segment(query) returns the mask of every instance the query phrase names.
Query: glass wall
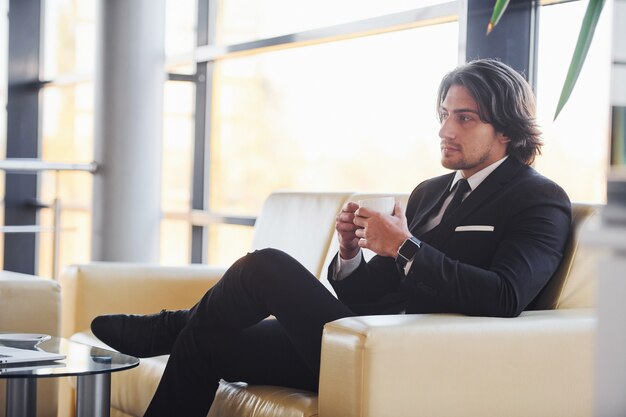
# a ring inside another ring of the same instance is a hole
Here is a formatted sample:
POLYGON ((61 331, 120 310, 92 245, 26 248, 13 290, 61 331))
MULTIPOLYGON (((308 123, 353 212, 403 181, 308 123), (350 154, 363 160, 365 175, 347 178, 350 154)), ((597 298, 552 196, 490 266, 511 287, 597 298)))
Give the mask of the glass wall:
POLYGON ((95 38, 96 0, 44 0, 44 10, 43 17, 45 34, 43 38, 43 68, 42 75, 44 79, 50 80, 73 74, 93 75, 95 63, 95 38))
MULTIPOLYGON (((76 162, 90 162, 93 158, 93 131, 94 103, 93 79, 95 62, 96 0, 46 0, 44 5, 45 27, 42 77, 52 82, 42 91, 42 159, 49 161, 76 162)), ((163 211, 187 213, 190 208, 190 194, 193 128, 194 85, 188 82, 166 82, 164 94, 162 204, 163 211)), ((41 174, 41 200, 50 204, 57 197, 62 201, 62 230, 60 246, 60 269, 71 263, 89 262, 90 258, 91 229, 92 175, 83 173, 41 174)), ((179 0, 166 2, 166 55, 173 57, 194 51, 195 45, 196 0, 179 0)), ((185 264, 189 262, 190 244, 190 225, 188 220, 163 219, 162 226, 161 259, 163 263, 185 264)), ((45 233, 40 236, 39 275, 52 276, 53 237, 51 233, 45 233)), ((50 228, 53 223, 53 210, 41 210, 41 225, 50 228)), ((193 66, 173 67, 176 72, 193 72, 193 66)))
MULTIPOLYGON (((458 63, 458 24, 455 22, 312 45, 288 45, 287 50, 255 52, 236 57, 223 57, 210 62, 210 114, 195 114, 195 118, 205 118, 210 129, 207 185, 209 211, 228 216, 256 216, 266 195, 276 190, 347 190, 380 191, 394 189, 409 192, 418 180, 442 172, 438 162, 437 128, 434 104, 435 89, 440 76, 458 63), (428 163, 409 165, 410 155, 429 154, 428 163), (366 168, 381 151, 384 156, 375 170, 366 168), (401 173, 395 168, 406 163, 401 173)), ((235 0, 217 3, 215 28, 217 43, 226 45, 380 16, 444 2, 415 0, 334 5, 332 15, 322 5, 309 2, 242 2, 235 0)), ((166 87, 165 112, 163 210, 161 258, 164 263, 188 263, 190 251, 189 217, 193 143, 193 108, 189 109, 182 82, 169 82, 166 87)), ((253 228, 227 224, 208 225, 207 259, 209 263, 229 264, 250 247, 253 228)), ((170 14, 172 2, 168 2, 167 39, 181 39, 184 45, 192 36, 192 7, 179 7, 170 14)), ((168 70, 180 74, 193 73, 183 60, 188 48, 168 46, 168 70)))
MULTIPOLYGON (((165 83, 164 101, 162 176, 162 210, 165 212, 185 214, 191 210, 191 189, 194 125, 194 84, 189 82, 174 82, 170 81, 165 83)), ((191 229, 188 219, 180 219, 164 218, 161 223, 161 262, 168 264, 187 264, 190 260, 191 229)))
MULTIPOLYGON (((190 263, 191 243, 191 224, 186 216, 191 209, 191 190, 193 165, 195 83, 187 81, 182 82, 167 81, 164 88, 163 149, 162 156, 162 211, 167 214, 161 222, 161 262, 165 264, 186 264, 190 263)), ((192 53, 196 46, 197 0, 166 0, 166 24, 165 51, 169 61, 168 70, 174 73, 195 74, 195 63, 186 62, 182 65, 171 65, 177 62, 179 56, 192 53)))
POLYGON ((167 57, 174 58, 181 55, 192 53, 196 45, 197 0, 166 0, 166 22, 165 51, 167 57))
POLYGON ((606 177, 609 163, 610 107, 611 36, 612 8, 611 2, 607 2, 598 25, 585 65, 569 101, 555 121, 555 110, 575 45, 587 4, 586 2, 568 2, 542 7, 540 15, 537 94, 538 102, 538 119, 544 133, 543 155, 537 159, 536 168, 545 175, 553 179, 563 186, 573 201, 604 203, 606 199, 606 177))
MULTIPOLYGON (((365 192, 409 192, 421 180, 445 172, 439 164, 438 129, 434 99, 441 76, 458 64, 460 22, 428 21, 425 26, 387 30, 368 34, 357 33, 316 43, 288 44, 281 48, 252 50, 246 53, 221 56, 209 61, 209 113, 195 113, 197 20, 209 22, 209 16, 198 16, 198 0, 166 0, 166 71, 176 74, 165 84, 163 126, 161 263, 185 264, 190 262, 193 159, 196 120, 207 121, 208 171, 204 188, 208 194, 208 210, 223 215, 255 216, 269 193, 278 190, 351 190, 365 192)), ((545 140, 544 155, 537 160, 537 169, 563 185, 574 201, 604 202, 608 161, 610 41, 611 3, 607 3, 585 67, 569 103, 556 121, 552 121, 557 101, 587 2, 576 1, 542 6, 539 33, 538 109, 545 140)), ((42 158, 47 161, 90 162, 93 157, 93 75, 95 59, 96 0, 44 0, 43 78, 50 81, 42 89, 42 158)), ((208 23, 218 45, 223 46, 338 25, 443 3, 439 0, 341 1, 272 0, 263 2, 240 0, 217 0, 215 20, 208 23)), ((90 261, 92 176, 85 173, 41 175, 41 200, 49 203, 59 197, 63 203, 61 265, 90 261)), ((227 264, 244 253, 251 243, 253 228, 220 223, 208 226, 208 245, 202 249, 210 263, 227 264)), ((6 56, 7 26, 5 17, 0 23, 0 152, 4 153, 6 117, 6 56)), ((52 234, 41 236, 39 264, 41 275, 51 275, 52 234)), ((42 210, 42 226, 52 225, 51 210, 42 210)), ((7 10, 9 0, 0 0, 0 12, 7 10)))
MULTIPOLYGON (((458 23, 448 23, 403 31, 218 61, 215 72, 211 139, 210 188, 211 208, 219 212, 256 214, 265 196, 273 190, 354 190, 370 192, 408 192, 421 180, 440 173, 437 126, 434 116, 435 89, 444 73, 457 65, 458 23)), ((539 28, 538 119, 544 133, 545 147, 536 164, 537 169, 563 186, 574 201, 601 203, 605 201, 606 171, 608 166, 610 39, 611 5, 606 6, 584 69, 569 103, 555 122, 554 113, 586 7, 586 2, 565 2, 542 7, 539 28)), ((221 0, 217 39, 221 43, 242 42, 312 28, 317 24, 334 24, 347 21, 341 12, 329 17, 308 9, 305 2, 287 5, 279 1, 263 4, 262 9, 236 13, 237 0, 221 0), (275 11, 271 7, 284 7, 286 19, 275 11)), ((225 242, 231 235, 237 235, 233 242, 250 242, 251 235, 232 226, 219 225, 211 227, 211 242, 225 242)), ((209 247, 210 260, 228 262, 245 250, 246 246, 216 244, 209 247)), ((346 6, 362 18, 375 17, 377 10, 346 6)), ((402 10, 401 3, 386 3, 386 13, 402 10)))
POLYGON ((261 2, 252 0, 218 0, 217 30, 216 39, 218 44, 227 45, 305 31, 365 19, 374 18, 385 15, 447 2, 451 0, 344 0, 340 1, 328 0, 311 1, 307 0, 270 0, 261 2))
MULTIPOLYGON (((52 81, 41 92, 41 158, 46 161, 85 163, 93 161, 93 130, 94 104, 93 75, 95 59, 95 0, 46 0, 44 4, 44 26, 42 66, 42 78, 52 81)), ((54 173, 46 172, 40 175, 40 201, 50 205, 59 198, 62 208, 59 253, 60 271, 64 266, 74 263, 89 262, 91 254, 91 212, 93 183, 92 174, 77 172, 54 173)), ((40 233, 39 244, 39 276, 53 276, 54 237, 51 232, 40 233)), ((40 211, 40 225, 49 230, 54 224, 54 212, 51 208, 40 211)))
MULTIPOLYGON (((210 206, 216 212, 255 215, 268 194, 276 190, 308 190, 386 192, 409 192, 422 180, 443 172, 439 162, 439 146, 435 99, 437 86, 442 75, 458 64, 458 22, 430 26, 219 61, 215 70, 211 137, 210 206)), ((230 244, 210 245, 210 259, 225 262, 245 252, 247 246, 230 244)), ((210 241, 223 243, 232 231, 214 227, 210 241)))

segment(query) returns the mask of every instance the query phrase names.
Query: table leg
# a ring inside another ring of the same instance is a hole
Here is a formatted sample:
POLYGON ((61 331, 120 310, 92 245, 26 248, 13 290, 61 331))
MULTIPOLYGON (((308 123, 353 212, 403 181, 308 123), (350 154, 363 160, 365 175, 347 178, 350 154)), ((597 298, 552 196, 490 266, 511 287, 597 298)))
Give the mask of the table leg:
POLYGON ((76 403, 77 417, 110 417, 110 373, 100 373, 102 374, 84 375, 77 376, 77 398, 76 403))
POLYGON ((36 417, 37 380, 34 378, 7 378, 6 395, 6 417, 36 417))

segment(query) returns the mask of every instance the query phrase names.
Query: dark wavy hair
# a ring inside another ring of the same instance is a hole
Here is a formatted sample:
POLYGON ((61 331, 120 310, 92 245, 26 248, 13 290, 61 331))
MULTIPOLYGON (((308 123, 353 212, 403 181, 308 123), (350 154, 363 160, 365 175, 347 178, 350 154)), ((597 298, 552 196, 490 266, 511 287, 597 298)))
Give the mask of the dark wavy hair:
POLYGON ((507 153, 526 165, 532 164, 536 156, 540 154, 543 143, 540 131, 536 122, 536 110, 535 97, 530 86, 524 78, 516 71, 502 62, 492 59, 479 59, 462 65, 450 72, 443 78, 438 91, 437 106, 438 112, 451 86, 456 85, 465 87, 478 105, 479 117, 483 122, 491 124, 497 132, 504 134, 510 141, 507 146, 507 153))

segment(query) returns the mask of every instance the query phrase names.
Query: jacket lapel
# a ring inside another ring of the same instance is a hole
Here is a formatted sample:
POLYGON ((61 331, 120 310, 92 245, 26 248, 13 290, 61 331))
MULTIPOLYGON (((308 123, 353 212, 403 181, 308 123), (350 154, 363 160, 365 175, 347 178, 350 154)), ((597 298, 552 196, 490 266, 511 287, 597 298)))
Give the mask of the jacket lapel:
POLYGON ((524 165, 519 162, 512 157, 509 157, 474 190, 470 194, 463 202, 457 211, 453 213, 445 220, 432 230, 431 245, 438 247, 447 240, 456 227, 467 217, 482 206, 486 200, 492 199, 505 187, 524 165))
POLYGON ((446 183, 445 187, 439 189, 430 196, 425 199, 425 203, 423 209, 418 209, 418 213, 414 217, 409 225, 409 230, 413 233, 418 229, 433 215, 435 210, 441 207, 445 199, 449 194, 451 183, 454 178, 454 173, 451 173, 446 183))

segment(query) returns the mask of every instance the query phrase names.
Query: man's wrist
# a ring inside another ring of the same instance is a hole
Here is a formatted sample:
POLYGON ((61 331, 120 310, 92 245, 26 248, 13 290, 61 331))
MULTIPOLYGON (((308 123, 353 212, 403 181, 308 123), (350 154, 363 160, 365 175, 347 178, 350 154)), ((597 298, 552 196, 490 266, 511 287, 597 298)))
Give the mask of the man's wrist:
POLYGON ((410 236, 401 244, 397 251, 396 263, 402 268, 406 266, 408 262, 412 260, 421 248, 422 242, 414 236, 410 236))
POLYGON ((361 262, 360 255, 361 257, 361 252, 360 247, 356 255, 350 259, 345 259, 340 256, 342 255, 337 256, 337 260, 335 266, 331 279, 335 281, 339 281, 348 276, 358 268, 361 262))
POLYGON ((346 251, 339 250, 339 255, 341 259, 345 260, 349 260, 353 259, 357 256, 358 256, 362 248, 358 247, 356 249, 348 252, 346 251))

